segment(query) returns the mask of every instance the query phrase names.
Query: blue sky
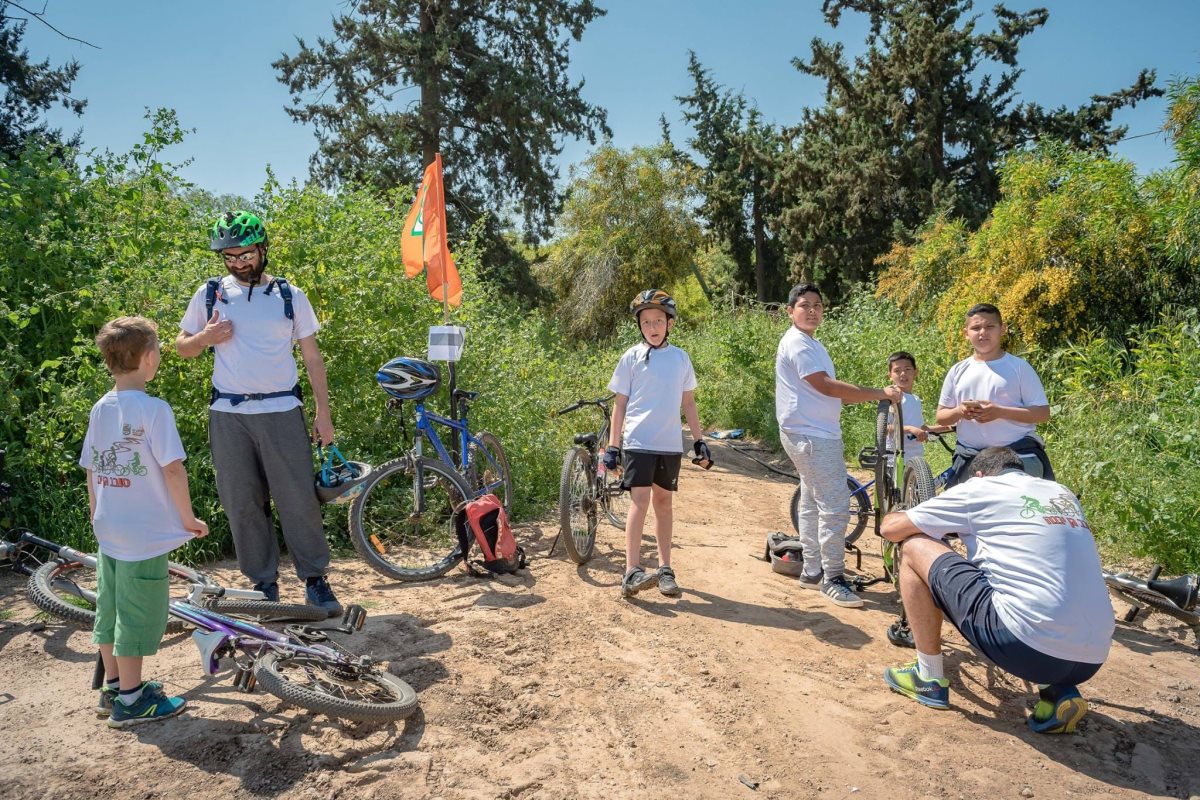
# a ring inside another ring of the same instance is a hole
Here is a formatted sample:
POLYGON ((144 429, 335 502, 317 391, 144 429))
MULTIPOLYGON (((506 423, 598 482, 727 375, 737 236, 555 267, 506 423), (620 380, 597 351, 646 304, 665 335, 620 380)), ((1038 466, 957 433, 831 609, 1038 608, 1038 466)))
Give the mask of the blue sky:
MULTIPOLYGON (((65 40, 33 20, 24 39, 33 56, 59 63, 73 56, 83 65, 73 93, 90 101, 82 119, 56 113, 51 119, 68 130, 82 128, 85 146, 124 151, 141 138, 144 107, 175 107, 184 126, 197 130, 167 157, 172 161, 193 160, 183 174, 209 191, 253 196, 264 181, 268 163, 281 180, 305 179, 315 140, 311 129, 292 122, 283 111, 289 97, 269 64, 284 52, 295 54, 297 35, 311 42, 331 31, 330 17, 345 8, 340 0, 249 0, 226 4, 170 1, 151 5, 125 0, 46 0, 47 19, 61 30, 99 45, 99 50, 65 40)), ((666 113, 677 142, 686 136, 674 96, 688 93, 687 50, 695 50, 715 79, 755 100, 767 119, 787 125, 797 121, 802 107, 821 103, 823 85, 792 68, 792 57, 807 57, 812 37, 843 40, 852 54, 861 43, 866 26, 852 14, 834 31, 822 21, 819 0, 744 0, 739 4, 709 0, 598 0, 609 14, 591 25, 572 50, 572 71, 586 81, 585 98, 607 109, 615 143, 623 147, 657 141, 659 114, 666 113)), ((1200 74, 1200 2, 1192 0, 1045 0, 1041 3, 1008 2, 1018 12, 1041 5, 1051 9, 1048 25, 1025 39, 1018 61, 1026 72, 1017 86, 1022 98, 1052 107, 1080 105, 1093 95, 1127 87, 1142 67, 1157 68, 1160 85, 1172 78, 1200 74)), ((1170 165, 1173 154, 1163 135, 1156 134, 1120 143, 1116 151, 1144 172, 1170 165)), ((1159 131, 1166 106, 1161 98, 1122 112, 1116 121, 1129 126, 1129 136, 1159 131)), ((590 150, 586 142, 566 142, 560 163, 563 174, 590 150)), ((986 22, 992 2, 976 3, 986 22)))

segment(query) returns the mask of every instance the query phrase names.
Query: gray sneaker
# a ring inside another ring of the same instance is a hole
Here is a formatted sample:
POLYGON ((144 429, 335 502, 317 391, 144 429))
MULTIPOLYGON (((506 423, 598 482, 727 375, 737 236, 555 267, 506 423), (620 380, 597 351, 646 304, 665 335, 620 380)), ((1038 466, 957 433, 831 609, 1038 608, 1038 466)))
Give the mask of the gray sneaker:
POLYGON ((821 587, 821 591, 837 606, 849 608, 858 608, 864 605, 862 599, 856 594, 842 575, 838 575, 824 582, 821 587))
POLYGON ((816 576, 809 576, 803 573, 798 577, 798 582, 801 588, 816 590, 821 590, 824 583, 824 577, 823 572, 819 572, 816 576))
POLYGON ((625 575, 621 583, 621 596, 628 598, 649 588, 658 582, 658 574, 647 574, 642 567, 638 566, 630 569, 625 575))
POLYGON ((671 597, 679 597, 683 592, 677 583, 675 574, 671 567, 667 566, 661 566, 657 572, 658 588, 663 595, 671 597))

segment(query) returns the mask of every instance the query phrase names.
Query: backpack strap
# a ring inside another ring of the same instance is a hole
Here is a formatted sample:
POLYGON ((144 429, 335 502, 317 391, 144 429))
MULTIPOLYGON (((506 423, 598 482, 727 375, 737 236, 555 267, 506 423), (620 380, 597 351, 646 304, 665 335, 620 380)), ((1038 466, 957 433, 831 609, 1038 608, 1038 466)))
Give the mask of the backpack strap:
POLYGON ((284 314, 287 319, 294 320, 293 299, 292 291, 288 282, 284 277, 276 277, 270 283, 265 291, 266 296, 270 294, 273 287, 278 287, 282 299, 284 303, 284 314))
MULTIPOLYGON (((206 281, 205 298, 205 325, 211 317, 217 300, 220 287, 221 278, 211 278, 206 281)), ((228 302, 223 296, 220 300, 224 303, 228 302)))

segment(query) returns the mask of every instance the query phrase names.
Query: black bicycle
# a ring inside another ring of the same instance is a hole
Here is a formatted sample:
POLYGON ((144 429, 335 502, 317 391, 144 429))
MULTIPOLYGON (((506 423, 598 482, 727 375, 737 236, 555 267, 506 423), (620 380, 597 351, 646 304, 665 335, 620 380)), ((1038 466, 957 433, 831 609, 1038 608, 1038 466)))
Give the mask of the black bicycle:
POLYGON ((569 559, 578 564, 586 563, 593 553, 599 518, 602 514, 614 527, 624 529, 629 503, 629 495, 621 486, 621 470, 604 470, 600 454, 609 439, 611 415, 609 405, 613 395, 592 400, 581 400, 555 413, 557 417, 588 406, 598 408, 603 418, 599 432, 576 433, 573 446, 565 453, 560 479, 560 495, 559 499, 560 529, 550 551, 552 555, 559 539, 563 539, 569 559))
POLYGON ((1158 611, 1186 623, 1192 630, 1196 638, 1197 649, 1200 649, 1200 611, 1197 606, 1200 593, 1200 575, 1190 574, 1167 580, 1158 579, 1162 570, 1162 566, 1154 566, 1146 580, 1127 572, 1117 573, 1103 572, 1104 579, 1111 593, 1129 605, 1128 611, 1119 619, 1131 625, 1143 611, 1158 611))

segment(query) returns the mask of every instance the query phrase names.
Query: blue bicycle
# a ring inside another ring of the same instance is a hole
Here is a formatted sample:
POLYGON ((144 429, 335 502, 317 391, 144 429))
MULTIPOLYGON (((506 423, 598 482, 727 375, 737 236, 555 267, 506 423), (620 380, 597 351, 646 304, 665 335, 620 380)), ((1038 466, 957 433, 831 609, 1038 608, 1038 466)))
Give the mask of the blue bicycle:
POLYGON ((467 411, 479 394, 455 388, 451 390, 452 417, 446 417, 428 410, 422 401, 440 387, 440 374, 435 364, 418 359, 397 357, 380 368, 375 377, 389 396, 388 409, 403 419, 403 402, 412 400, 415 406, 414 446, 400 456, 381 465, 370 475, 349 511, 349 535, 356 550, 374 570, 400 581, 423 581, 443 576, 465 556, 459 548, 458 513, 464 503, 486 494, 495 494, 507 510, 512 506, 512 481, 508 460, 498 438, 487 432, 471 433, 467 411), (454 434, 453 452, 443 443, 435 426, 447 428, 454 434), (434 457, 426 456, 425 443, 432 447, 434 457))

